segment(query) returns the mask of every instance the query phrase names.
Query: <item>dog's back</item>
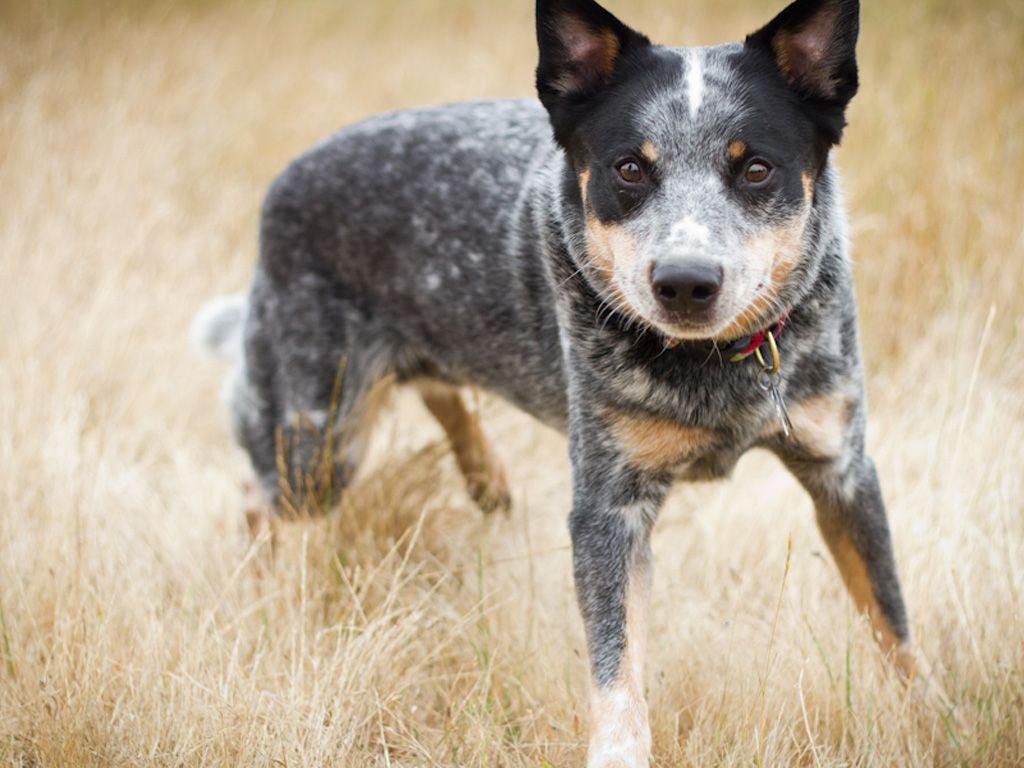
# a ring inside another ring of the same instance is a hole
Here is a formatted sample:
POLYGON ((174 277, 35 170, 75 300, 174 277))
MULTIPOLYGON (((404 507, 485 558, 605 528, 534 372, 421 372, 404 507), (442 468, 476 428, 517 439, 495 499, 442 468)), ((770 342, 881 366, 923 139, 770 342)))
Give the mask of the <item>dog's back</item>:
POLYGON ((531 174, 545 167, 555 151, 544 111, 530 101, 490 101, 395 113, 370 120, 343 131, 295 161, 273 184, 264 207, 254 323, 264 318, 283 334, 275 354, 302 359, 277 359, 274 365, 330 371, 343 356, 353 366, 363 341, 379 359, 383 346, 391 346, 391 361, 377 360, 405 377, 428 365, 436 375, 455 380, 472 379, 496 389, 530 410, 550 412, 551 408, 530 408, 537 379, 557 375, 559 367, 553 297, 535 257, 519 240, 528 229, 519 219, 531 215, 531 197, 525 193, 531 174), (534 366, 531 388, 516 391, 524 366, 534 366), (305 359, 311 346, 319 350, 318 360, 305 359), (260 290, 262 280, 273 284, 272 290, 260 290))
MULTIPOLYGON (((556 151, 545 112, 534 100, 499 100, 404 111, 376 117, 342 130, 294 161, 272 184, 263 207, 259 260, 244 314, 235 307, 200 318, 198 335, 221 337, 232 334, 231 323, 245 321, 242 374, 233 378, 232 406, 236 433, 250 453, 265 487, 272 493, 278 486, 275 432, 301 414, 322 431, 332 407, 338 421, 358 405, 375 382, 390 375, 400 381, 421 378, 486 386, 554 426, 565 426, 565 393, 554 299, 545 269, 536 257, 537 243, 527 238, 538 211, 538 189, 556 151), (342 366, 341 389, 333 394, 342 366)), ((313 447, 302 447, 296 430, 298 464, 309 460, 313 447)))

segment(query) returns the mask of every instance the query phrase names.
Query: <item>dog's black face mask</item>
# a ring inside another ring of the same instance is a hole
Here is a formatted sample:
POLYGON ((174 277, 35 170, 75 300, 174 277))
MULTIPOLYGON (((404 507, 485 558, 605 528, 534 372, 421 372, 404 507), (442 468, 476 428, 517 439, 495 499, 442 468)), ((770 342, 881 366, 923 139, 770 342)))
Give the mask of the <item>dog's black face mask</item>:
POLYGON ((815 218, 816 191, 831 148, 841 138, 847 104, 857 90, 855 47, 858 31, 858 3, 845 0, 799 0, 744 42, 708 48, 672 49, 654 45, 594 2, 540 2, 538 8, 538 92, 549 113, 556 139, 568 153, 573 169, 565 195, 574 206, 585 252, 578 257, 593 287, 619 312, 674 338, 736 338, 770 324, 793 303, 817 269, 805 245, 815 218))

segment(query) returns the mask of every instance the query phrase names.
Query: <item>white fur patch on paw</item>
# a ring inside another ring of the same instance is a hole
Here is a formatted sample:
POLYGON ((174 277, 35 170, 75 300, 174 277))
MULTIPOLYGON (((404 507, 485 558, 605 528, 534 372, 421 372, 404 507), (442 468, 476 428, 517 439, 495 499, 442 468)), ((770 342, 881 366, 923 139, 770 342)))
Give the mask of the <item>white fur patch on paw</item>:
POLYGON ((592 702, 591 715, 591 732, 587 763, 587 768, 648 768, 651 757, 651 736, 648 721, 647 707, 640 691, 623 686, 611 690, 595 692, 592 702))

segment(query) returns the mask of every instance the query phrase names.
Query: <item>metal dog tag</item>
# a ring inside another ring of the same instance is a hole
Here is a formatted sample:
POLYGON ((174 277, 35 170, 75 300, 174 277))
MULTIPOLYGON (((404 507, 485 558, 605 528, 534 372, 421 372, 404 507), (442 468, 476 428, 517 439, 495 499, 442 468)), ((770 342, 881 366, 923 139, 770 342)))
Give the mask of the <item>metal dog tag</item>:
POLYGON ((773 374, 763 371, 759 378, 760 385, 766 392, 773 402, 785 439, 791 439, 794 429, 784 399, 780 390, 781 380, 781 375, 777 373, 773 374))

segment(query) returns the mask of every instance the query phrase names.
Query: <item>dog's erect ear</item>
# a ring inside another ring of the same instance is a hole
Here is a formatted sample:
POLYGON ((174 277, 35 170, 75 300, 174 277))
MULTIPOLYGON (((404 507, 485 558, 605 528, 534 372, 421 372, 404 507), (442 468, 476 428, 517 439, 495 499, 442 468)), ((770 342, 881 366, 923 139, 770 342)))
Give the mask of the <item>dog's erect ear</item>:
POLYGON ((622 63, 632 54, 650 45, 650 41, 624 24, 593 0, 538 0, 536 8, 538 41, 540 58, 537 70, 537 87, 540 98, 551 114, 557 135, 562 127, 566 111, 570 111, 598 93, 611 82, 622 63))
POLYGON ((772 57, 787 82, 805 98, 843 111, 858 89, 858 74, 855 50, 859 32, 859 0, 796 0, 765 27, 747 38, 746 46, 765 49, 772 57))

